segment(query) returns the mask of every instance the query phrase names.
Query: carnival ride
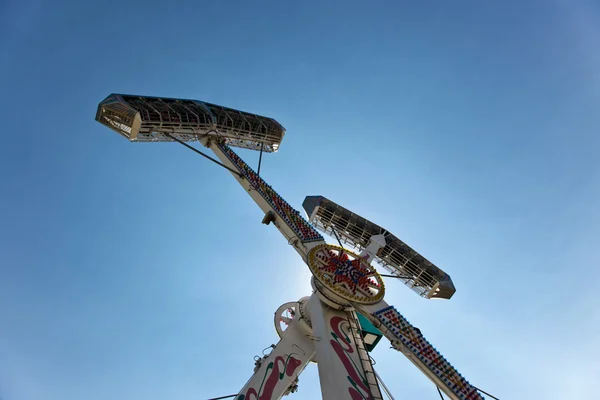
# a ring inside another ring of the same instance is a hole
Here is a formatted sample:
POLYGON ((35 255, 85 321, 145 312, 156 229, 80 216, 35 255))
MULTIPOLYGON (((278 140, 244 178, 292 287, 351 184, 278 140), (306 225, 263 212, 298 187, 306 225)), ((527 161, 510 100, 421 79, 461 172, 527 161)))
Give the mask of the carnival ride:
POLYGON ((391 276, 399 279, 422 297, 448 299, 454 294, 455 288, 449 276, 387 230, 321 196, 307 196, 303 204, 310 223, 259 176, 260 162, 256 173, 231 148, 236 147, 260 151, 261 161, 263 152, 277 152, 286 130, 274 119, 200 101, 117 94, 111 94, 98 105, 96 120, 131 141, 146 142, 178 142, 227 169, 265 214, 262 223, 274 225, 310 268, 313 292, 310 296, 282 305, 275 313, 275 326, 280 339, 269 354, 255 360, 254 373, 239 392, 231 396, 239 400, 265 400, 278 399, 297 390, 299 376, 310 361, 317 363, 323 399, 383 399, 383 393, 394 399, 374 370, 369 352, 383 336, 437 386, 440 397, 442 392, 452 399, 474 400, 482 399, 481 390, 472 385, 425 339, 420 330, 412 325, 392 306, 384 302, 385 288, 382 276, 391 276), (217 159, 208 156, 189 144, 196 141, 213 151, 217 159), (327 244, 317 229, 336 238, 340 246, 327 244), (370 264, 375 261, 392 275, 382 275, 370 264), (360 253, 343 248, 344 243, 360 253))

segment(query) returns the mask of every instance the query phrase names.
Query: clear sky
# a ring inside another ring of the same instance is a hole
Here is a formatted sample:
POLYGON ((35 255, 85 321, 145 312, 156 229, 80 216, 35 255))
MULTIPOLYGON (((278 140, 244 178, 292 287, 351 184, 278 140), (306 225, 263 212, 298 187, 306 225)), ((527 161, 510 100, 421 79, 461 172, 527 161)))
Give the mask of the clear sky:
MULTIPOLYGON (((277 340, 272 320, 276 307, 310 293, 308 269, 273 227, 261 225, 261 212, 227 172, 176 144, 133 144, 94 121, 97 103, 113 92, 194 98, 274 117, 288 129, 279 153, 264 156, 263 176, 297 209, 306 195, 323 194, 390 230, 451 275, 458 291, 450 301, 424 301, 398 282, 388 281, 388 298, 472 383, 503 399, 571 399, 595 396, 600 364, 600 312, 597 299, 600 262, 600 51, 600 6, 590 0, 419 2, 373 1, 102 1, 1 0, 0 5, 0 79, 2 135, 0 154, 0 399, 4 400, 200 400, 237 392, 251 375, 254 355, 277 340)), ((374 352, 377 369, 398 399, 437 399, 436 388, 384 340, 374 352)), ((296 400, 320 399, 316 365, 311 365, 301 377, 296 400)), ((239 154, 255 166, 259 154, 242 150, 239 154)))

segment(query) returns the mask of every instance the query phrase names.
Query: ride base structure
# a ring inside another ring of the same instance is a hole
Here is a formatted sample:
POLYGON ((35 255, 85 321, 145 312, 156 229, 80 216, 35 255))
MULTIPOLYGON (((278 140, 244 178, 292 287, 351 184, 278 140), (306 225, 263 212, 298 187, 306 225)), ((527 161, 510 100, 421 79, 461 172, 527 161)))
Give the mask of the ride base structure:
POLYGON ((96 120, 131 141, 148 142, 180 142, 190 148, 189 142, 197 142, 215 154, 213 161, 225 167, 265 214, 262 223, 274 225, 307 265, 311 272, 312 295, 281 305, 275 314, 275 326, 280 339, 269 354, 256 360, 253 375, 233 397, 237 400, 267 400, 278 399, 298 390, 298 377, 310 362, 316 362, 318 369, 322 398, 327 400, 350 399, 378 400, 391 395, 376 373, 369 353, 383 335, 389 340, 392 347, 403 354, 450 399, 474 400, 483 398, 479 389, 472 385, 425 339, 420 330, 407 321, 394 307, 386 303, 383 276, 373 267, 376 263, 424 298, 449 299, 456 292, 452 280, 447 274, 388 231, 322 196, 307 196, 303 204, 308 221, 287 202, 233 151, 233 146, 267 152, 277 152, 286 130, 274 119, 195 100, 112 94, 98 105, 96 120), (336 237, 340 246, 328 244, 318 230, 336 237), (351 246, 356 252, 343 248, 344 243, 351 246))

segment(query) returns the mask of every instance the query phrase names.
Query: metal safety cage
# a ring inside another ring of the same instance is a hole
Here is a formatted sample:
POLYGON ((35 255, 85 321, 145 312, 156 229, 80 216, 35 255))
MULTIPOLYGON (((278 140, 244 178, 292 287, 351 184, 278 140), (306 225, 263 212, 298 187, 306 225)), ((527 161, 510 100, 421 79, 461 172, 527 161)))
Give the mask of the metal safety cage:
POLYGON ((99 104, 96 116, 97 121, 116 131, 131 141, 142 142, 169 142, 175 139, 186 142, 196 141, 206 135, 213 135, 226 139, 229 146, 272 152, 277 152, 286 130, 274 119, 196 100, 115 94, 111 94, 99 104))
POLYGON ((303 202, 303 206, 309 217, 309 221, 318 229, 333 236, 337 235, 342 242, 362 251, 367 247, 372 236, 383 234, 387 244, 379 250, 375 259, 384 268, 396 276, 420 296, 427 298, 439 298, 450 299, 456 290, 450 276, 436 266, 405 243, 385 229, 353 212, 322 196, 307 196, 303 202))

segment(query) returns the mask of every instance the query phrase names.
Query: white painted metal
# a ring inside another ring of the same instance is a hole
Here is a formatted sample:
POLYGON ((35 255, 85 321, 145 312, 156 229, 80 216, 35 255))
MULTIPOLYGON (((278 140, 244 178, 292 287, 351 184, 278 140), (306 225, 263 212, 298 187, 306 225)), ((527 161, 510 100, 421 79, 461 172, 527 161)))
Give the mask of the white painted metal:
POLYGON ((375 399, 382 399, 382 395, 378 383, 377 377, 374 370, 371 357, 365 347, 364 339, 362 336, 360 324, 356 312, 354 310, 346 312, 348 317, 353 340, 356 346, 356 352, 360 362, 364 375, 365 381, 369 388, 370 398, 375 399))
POLYGON ((374 372, 374 373, 384 392, 387 396, 388 396, 389 400, 395 400, 395 399, 388 388, 385 384, 382 379, 379 375, 375 369, 374 372))
POLYGON ((363 250, 360 255, 362 257, 366 259, 370 263, 376 257, 377 253, 381 248, 385 247, 386 243, 385 237, 383 234, 371 236, 369 243, 363 250))
POLYGON ((483 398, 474 387, 469 384, 447 360, 424 338, 419 329, 413 326, 394 308, 383 300, 374 305, 354 304, 355 308, 360 311, 362 315, 369 319, 391 343, 393 348, 401 352, 452 400, 474 400, 483 398))
MULTIPOLYGON (((306 262, 306 257, 309 251, 316 245, 326 243, 323 239, 308 242, 302 241, 298 234, 284 221, 277 214, 277 210, 270 204, 264 198, 249 182, 246 178, 243 178, 238 175, 231 173, 232 175, 245 190, 265 214, 272 213, 276 216, 273 224, 281 233, 288 242, 306 262)), ((216 143, 215 141, 208 138, 204 138, 200 140, 202 144, 211 149, 223 164, 235 170, 239 170, 238 166, 236 166, 216 143)))
POLYGON ((296 315, 299 311, 299 302, 288 302, 279 307, 276 311, 274 317, 274 322, 275 328, 280 338, 282 337, 284 332, 289 326, 296 315))
POLYGON ((305 333, 307 328, 301 325, 306 324, 302 319, 293 319, 278 343, 269 355, 260 360, 253 375, 239 393, 235 400, 251 400, 262 399, 275 400, 279 399, 291 391, 295 391, 294 383, 315 354, 315 349, 312 339, 305 333))
POLYGON ((308 362, 318 360, 319 376, 323 399, 331 400, 360 398, 378 400, 383 398, 379 383, 369 355, 365 348, 354 308, 370 320, 390 341, 393 348, 401 352, 452 400, 478 400, 484 398, 458 372, 422 335, 420 331, 383 300, 374 305, 352 304, 354 309, 339 305, 327 298, 327 303, 322 302, 324 287, 316 285, 313 277, 313 286, 318 290, 308 299, 284 304, 276 312, 276 324, 283 310, 293 308, 294 312, 287 329, 279 331, 281 339, 271 354, 263 360, 248 383, 240 393, 236 400, 253 400, 247 395, 259 394, 261 399, 276 400, 294 390, 297 378, 308 362), (285 372, 290 371, 278 381, 275 377, 275 372, 285 372))
POLYGON ((358 398, 378 400, 382 398, 372 367, 368 354, 364 348, 353 311, 345 311, 332 308, 322 302, 317 295, 313 295, 308 303, 308 310, 312 323, 313 335, 316 339, 314 344, 317 354, 320 383, 323 399, 330 400, 353 399, 358 398))
MULTIPOLYGON (((438 374, 435 368, 430 367, 412 350, 402 342, 402 338, 398 337, 392 330, 384 326, 374 313, 388 307, 384 300, 370 306, 355 304, 371 322, 375 324, 392 343, 393 347, 405 354, 421 371, 452 399, 482 399, 476 391, 471 397, 457 395, 452 388, 453 382, 438 374)), ((347 393, 347 375, 340 375, 346 371, 341 363, 333 361, 331 344, 320 340, 315 342, 316 356, 318 362, 323 398, 327 400, 340 399, 340 393, 347 393)), ((329 333, 326 329, 330 320, 327 320, 328 313, 336 314, 338 317, 348 319, 347 311, 335 310, 313 296, 308 306, 314 336, 322 339, 327 337, 329 333)), ((308 264, 307 256, 311 249, 321 244, 325 244, 324 240, 304 242, 292 228, 289 224, 281 220, 278 216, 273 219, 273 223, 286 239, 308 264)), ((251 184, 247 179, 232 173, 234 177, 244 188, 265 214, 278 212, 251 184)), ((235 170, 240 170, 239 163, 235 165, 217 144, 206 138, 201 141, 205 146, 210 148, 225 165, 235 170)), ((386 242, 376 235, 371 237, 370 244, 363 249, 363 255, 372 260, 379 248, 384 247, 386 242)), ((315 287, 326 294, 323 299, 333 306, 339 299, 331 301, 336 298, 331 291, 325 290, 317 283, 315 287)), ((354 364, 362 366, 362 361, 355 350, 354 364)), ((381 399, 381 393, 378 388, 377 393, 372 395, 374 399, 381 399)), ((373 373, 374 386, 378 386, 373 373)), ((364 377, 366 368, 361 368, 364 377)), ((270 399, 276 399, 279 397, 264 397, 270 399)), ((459 374, 456 378, 462 378, 459 374)))
MULTIPOLYGON (((312 283, 315 292, 310 298, 295 304, 296 313, 285 330, 279 328, 280 340, 271 353, 257 363, 254 374, 239 393, 236 400, 275 400, 295 390, 298 376, 311 360, 317 359, 323 400, 353 399, 352 390, 360 398, 378 400, 383 398, 368 354, 365 350, 354 308, 370 320, 390 341, 393 347, 400 351, 451 399, 476 400, 483 398, 424 338, 418 330, 383 300, 373 304, 357 304, 335 288, 330 289, 313 278, 312 283)), ((211 136, 199 136, 199 132, 175 132, 181 128, 171 127, 181 140, 198 140, 213 151, 223 164, 242 175, 231 173, 265 214, 264 224, 272 222, 307 264, 310 250, 326 242, 300 215, 222 142, 218 132, 212 131, 211 136)), ((103 102, 113 108, 104 110, 101 103, 98 115, 106 125, 131 140, 139 140, 139 112, 134 109, 120 108, 111 103, 110 96, 103 102)), ((378 251, 386 245, 386 239, 381 235, 351 234, 348 226, 341 239, 354 243, 364 251, 360 255, 369 262, 374 259, 379 261, 378 251)), ((420 293, 428 298, 450 296, 455 291, 452 285, 447 293, 439 293, 439 282, 437 286, 429 285, 429 293, 420 293)), ((247 143, 236 143, 242 147, 257 147, 266 137, 229 138, 247 143)), ((274 140, 270 150, 275 151, 283 134, 274 140)), ((418 254, 410 249, 411 258, 406 260, 406 265, 418 254)), ((394 261, 392 272, 396 270, 401 263, 394 261)), ((402 244, 400 240, 387 233, 389 237, 402 244)), ((315 219, 316 207, 310 216, 315 219)))

